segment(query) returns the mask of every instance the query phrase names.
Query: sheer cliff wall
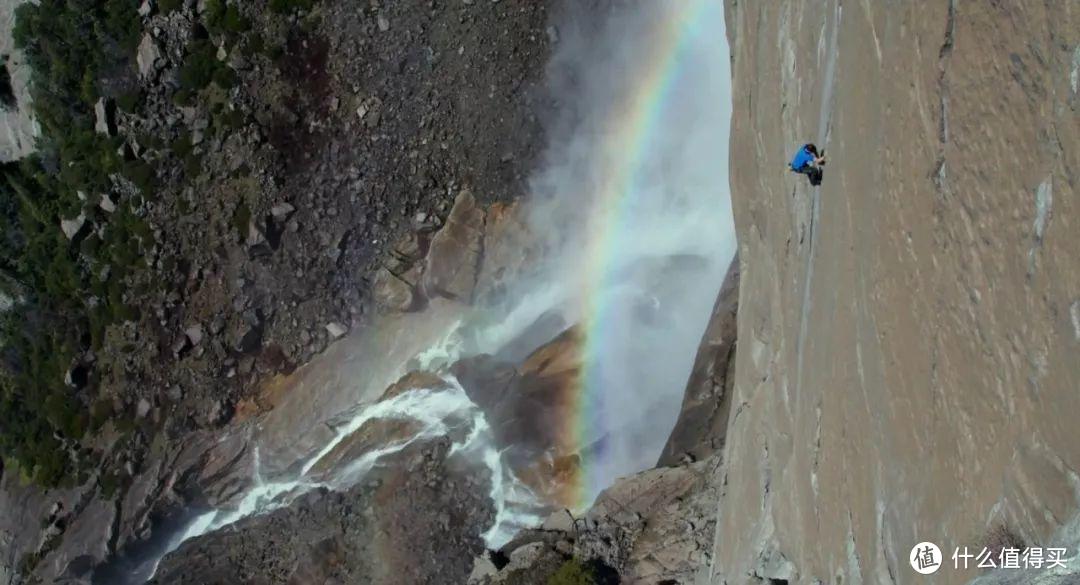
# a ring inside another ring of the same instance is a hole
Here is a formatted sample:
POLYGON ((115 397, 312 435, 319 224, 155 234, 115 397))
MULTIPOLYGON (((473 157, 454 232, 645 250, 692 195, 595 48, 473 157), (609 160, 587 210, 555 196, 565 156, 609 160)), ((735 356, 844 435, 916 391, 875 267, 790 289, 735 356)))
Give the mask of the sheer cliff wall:
POLYGON ((1080 218, 1076 171, 1080 166, 1080 98, 1077 94, 1080 32, 1080 3, 1066 2, 754 2, 727 0, 727 19, 734 76, 731 173, 741 269, 735 385, 725 449, 725 478, 711 578, 712 583, 756 582, 770 578, 805 583, 964 583, 977 573, 951 569, 953 547, 979 547, 1003 527, 1027 544, 1052 544, 1076 514, 1080 481, 1080 218), (784 169, 795 148, 810 140, 827 149, 829 160, 820 189, 784 169), (931 577, 918 576, 907 563, 912 545, 925 539, 939 544, 949 565, 931 577))

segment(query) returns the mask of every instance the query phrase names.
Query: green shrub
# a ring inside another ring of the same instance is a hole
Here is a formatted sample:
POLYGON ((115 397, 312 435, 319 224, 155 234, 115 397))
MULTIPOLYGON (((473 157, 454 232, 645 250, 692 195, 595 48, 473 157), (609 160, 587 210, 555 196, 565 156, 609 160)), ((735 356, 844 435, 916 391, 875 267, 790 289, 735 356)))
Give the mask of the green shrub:
POLYGON ((236 110, 231 110, 225 109, 214 117, 214 127, 224 132, 229 132, 234 131, 243 126, 245 119, 243 112, 236 110))
POLYGON ((293 12, 298 9, 306 10, 311 10, 315 4, 315 0, 270 0, 269 6, 272 11, 279 14, 285 14, 293 12))
POLYGON ((213 83, 223 89, 231 89, 236 83, 237 77, 234 71, 230 68, 226 66, 221 66, 216 69, 213 75, 213 83))
POLYGON ((103 23, 106 34, 112 39, 116 41, 125 49, 130 52, 135 51, 140 40, 142 29, 141 20, 137 13, 138 3, 130 0, 105 0, 105 16, 103 23))
POLYGON ((137 90, 118 96, 116 99, 117 106, 122 110, 126 112, 134 112, 142 100, 142 93, 138 90, 137 90))
POLYGON ((105 399, 98 399, 92 405, 90 411, 90 426, 91 430, 96 431, 100 429, 108 421, 112 414, 112 402, 105 399))
POLYGON ((107 500, 112 499, 120 485, 121 481, 119 475, 113 472, 109 472, 102 475, 99 480, 99 485, 103 497, 107 500))
POLYGON ((189 89, 180 89, 174 93, 172 100, 175 105, 180 107, 184 107, 192 104, 194 100, 194 92, 189 89))
MULTIPOLYGON (((31 91, 35 116, 41 127, 37 156, 0 167, 0 268, 27 289, 26 301, 17 318, 0 319, 0 340, 6 360, 0 371, 0 454, 16 462, 32 480, 48 487, 75 480, 80 465, 69 447, 98 423, 88 408, 95 392, 93 375, 89 387, 79 392, 64 385, 64 376, 74 357, 89 347, 99 346, 110 323, 137 315, 122 302, 125 279, 141 260, 139 249, 150 240, 145 224, 119 210, 111 217, 102 238, 92 234, 72 243, 59 231, 59 219, 74 217, 87 205, 76 194, 96 195, 111 189, 111 173, 122 173, 146 193, 152 193, 154 170, 142 160, 125 162, 117 152, 121 141, 95 133, 93 107, 100 94, 100 80, 107 71, 112 85, 133 87, 134 53, 143 29, 133 0, 41 0, 21 4, 15 11, 14 41, 24 52, 32 70, 31 91), (114 264, 107 279, 99 278, 105 264, 114 264)), ((120 109, 136 109, 141 96, 134 92, 115 98, 120 109)))
POLYGON ((209 40, 201 39, 192 42, 189 46, 189 53, 179 73, 181 88, 173 98, 180 106, 190 102, 194 93, 207 87, 212 82, 224 89, 232 88, 236 80, 235 72, 217 58, 217 49, 209 40), (184 91, 188 92, 183 97, 183 104, 177 101, 177 96, 184 91))
POLYGON ((192 152, 193 146, 191 140, 190 134, 183 130, 176 139, 172 141, 170 148, 175 156, 181 158, 185 157, 192 152))
POLYGON ((569 559, 547 580, 547 585, 596 585, 597 581, 595 571, 590 567, 582 563, 576 559, 569 559))
POLYGON ((179 73, 179 78, 182 88, 192 91, 196 91, 204 88, 213 80, 213 76, 219 65, 216 55, 217 50, 209 40, 201 39, 190 42, 189 52, 179 73))
POLYGON ((155 193, 156 177, 154 168, 147 163, 141 160, 135 160, 125 163, 124 168, 124 176, 128 178, 140 191, 143 196, 148 199, 153 197, 155 193))
POLYGON ((263 54, 265 47, 265 40, 262 35, 256 32, 247 37, 244 47, 244 54, 249 57, 258 54, 263 54))
POLYGON ((241 14, 236 4, 230 4, 226 9, 221 25, 224 30, 228 32, 237 34, 245 32, 251 29, 251 22, 241 14))
POLYGON ((158 7, 162 15, 163 14, 168 14, 181 8, 183 4, 183 0, 158 0, 158 7))
POLYGON ((242 239, 243 238, 247 237, 249 227, 252 216, 251 210, 250 209, 246 202, 241 202, 237 207, 233 215, 233 224, 242 239))

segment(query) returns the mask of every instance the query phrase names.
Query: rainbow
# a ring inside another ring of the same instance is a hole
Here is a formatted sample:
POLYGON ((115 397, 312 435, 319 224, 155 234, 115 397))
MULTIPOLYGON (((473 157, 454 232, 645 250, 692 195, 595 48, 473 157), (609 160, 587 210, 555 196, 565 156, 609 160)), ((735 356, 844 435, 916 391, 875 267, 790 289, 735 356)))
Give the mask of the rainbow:
MULTIPOLYGON (((591 236, 585 248, 587 282, 582 311, 585 340, 581 351, 582 369, 561 434, 563 449, 581 450, 590 436, 588 429, 605 428, 600 349, 613 342, 611 325, 614 315, 604 293, 622 243, 634 235, 627 231, 624 219, 640 197, 640 169, 658 132, 665 113, 672 105, 670 97, 677 82, 687 73, 686 56, 694 40, 703 34, 724 34, 721 0, 672 0, 652 27, 650 37, 642 41, 649 45, 647 58, 635 73, 635 79, 621 103, 612 108, 607 124, 610 129, 601 146, 607 153, 617 153, 614 162, 601 178, 598 191, 593 197, 587 233, 591 236)), ((584 456, 581 467, 565 499, 572 508, 581 509, 591 504, 591 500, 603 487, 601 478, 591 475, 588 456, 584 456)))

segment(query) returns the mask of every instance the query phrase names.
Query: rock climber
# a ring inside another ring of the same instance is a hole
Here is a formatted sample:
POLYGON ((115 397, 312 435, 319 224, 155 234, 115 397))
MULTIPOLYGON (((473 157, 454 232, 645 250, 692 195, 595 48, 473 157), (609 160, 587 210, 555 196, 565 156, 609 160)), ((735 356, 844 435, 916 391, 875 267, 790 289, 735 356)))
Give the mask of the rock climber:
POLYGON ((825 157, 823 152, 819 154, 817 147, 813 143, 809 143, 802 146, 793 158, 789 166, 790 170, 794 172, 807 175, 812 186, 820 185, 823 173, 821 168, 825 163, 825 157))

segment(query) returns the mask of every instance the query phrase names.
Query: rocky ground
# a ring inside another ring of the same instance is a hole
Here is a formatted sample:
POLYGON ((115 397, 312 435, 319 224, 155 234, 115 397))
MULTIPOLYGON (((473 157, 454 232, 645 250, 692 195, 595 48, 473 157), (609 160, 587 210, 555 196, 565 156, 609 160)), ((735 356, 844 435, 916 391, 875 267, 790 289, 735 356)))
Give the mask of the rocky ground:
POLYGON ((82 486, 42 494, 21 485, 17 472, 3 475, 5 501, 18 503, 3 521, 8 576, 42 563, 43 576, 66 571, 64 543, 75 539, 81 522, 101 528, 115 522, 88 561, 73 568, 80 575, 149 525, 121 519, 125 500, 183 500, 185 474, 201 474, 207 445, 199 439, 228 423, 266 382, 305 363, 350 331, 365 328, 377 312, 414 308, 411 287, 398 286, 401 262, 423 260, 431 233, 448 221, 453 200, 467 188, 483 203, 512 200, 524 192, 523 178, 543 145, 540 118, 553 104, 538 85, 558 32, 549 26, 547 3, 505 1, 497 4, 317 2, 284 11, 259 3, 238 5, 247 28, 212 23, 205 3, 149 1, 139 10, 140 38, 132 70, 101 81, 138 93, 138 105, 120 104, 121 96, 99 101, 97 131, 122 142, 124 155, 155 169, 154 196, 119 176, 110 192, 91 195, 90 211, 61 223, 74 248, 104 232, 119 213, 134 210, 152 236, 153 245, 135 244, 147 268, 127 273, 122 300, 139 316, 108 327, 101 349, 80 353, 68 376, 77 391, 87 393, 102 417, 116 419, 80 446, 96 466, 82 486), (208 48, 218 71, 225 67, 234 79, 191 92, 187 68, 208 48), (174 467, 186 444, 195 463, 174 467), (44 531, 21 529, 41 523, 44 531))
POLYGON ((125 332, 128 342, 141 349, 114 359, 120 352, 103 352, 102 371, 149 377, 142 383, 162 389, 160 395, 148 398, 150 410, 162 404, 191 413, 198 425, 226 421, 234 404, 269 374, 289 370, 306 361, 352 327, 362 326, 373 309, 371 281, 378 265, 402 235, 420 226, 436 227, 461 188, 472 187, 485 200, 510 199, 522 193, 522 176, 541 146, 537 114, 546 103, 536 86, 548 53, 547 14, 544 4, 509 2, 487 10, 447 4, 420 7, 397 5, 360 9, 340 3, 322 3, 304 17, 262 18, 254 5, 249 16, 264 39, 276 39, 283 44, 266 56, 237 43, 226 58, 240 80, 219 105, 214 99, 178 107, 169 82, 200 25, 191 6, 149 17, 140 51, 145 53, 146 109, 120 119, 119 130, 129 136, 147 136, 144 158, 170 156, 169 187, 148 209, 149 223, 158 235, 160 278, 170 284, 160 297, 142 300, 154 319, 125 332), (191 142, 186 161, 159 152, 161 143, 191 142))

